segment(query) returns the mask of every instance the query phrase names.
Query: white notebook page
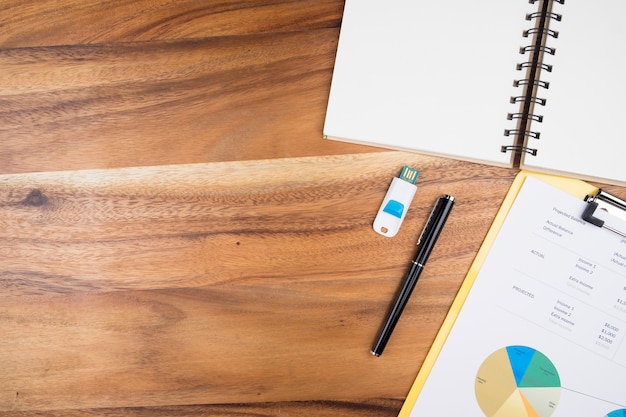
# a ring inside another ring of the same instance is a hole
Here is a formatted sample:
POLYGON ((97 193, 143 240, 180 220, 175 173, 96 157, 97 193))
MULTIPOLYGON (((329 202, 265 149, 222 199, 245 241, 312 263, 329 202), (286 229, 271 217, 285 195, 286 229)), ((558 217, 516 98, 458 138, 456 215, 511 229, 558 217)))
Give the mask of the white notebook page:
POLYGON ((626 185, 626 137, 624 125, 626 121, 626 83, 624 79, 626 64, 626 25, 623 20, 626 13, 626 2, 619 0, 597 0, 591 1, 567 0, 564 5, 554 4, 553 11, 562 15, 562 22, 551 22, 551 27, 559 32, 558 38, 549 40, 548 45, 556 48, 555 56, 545 56, 544 62, 554 65, 552 73, 543 72, 541 78, 550 82, 549 89, 540 91, 538 95, 547 98, 545 108, 537 108, 535 112, 544 115, 543 123, 535 123, 532 129, 540 132, 540 140, 529 139, 528 146, 538 148, 538 155, 525 157, 523 163, 524 168, 568 174, 583 178, 626 185))
POLYGON ((510 96, 522 94, 523 87, 513 88, 513 80, 523 78, 515 65, 529 58, 519 53, 520 47, 529 41, 521 36, 524 30, 535 24, 525 20, 526 13, 537 11, 537 5, 529 4, 527 0, 437 1, 391 0, 346 0, 324 131, 331 138, 398 149, 411 150, 507 166, 511 164, 511 153, 501 153, 501 145, 511 145, 515 137, 504 137, 504 130, 514 128, 516 122, 507 120, 507 113, 518 111, 519 105, 510 104, 510 96))

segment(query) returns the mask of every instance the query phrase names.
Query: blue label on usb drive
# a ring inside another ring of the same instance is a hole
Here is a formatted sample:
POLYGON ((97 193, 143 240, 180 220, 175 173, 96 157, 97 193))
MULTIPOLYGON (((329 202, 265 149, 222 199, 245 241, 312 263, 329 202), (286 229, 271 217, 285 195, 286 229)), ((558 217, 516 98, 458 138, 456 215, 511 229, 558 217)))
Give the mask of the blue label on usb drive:
POLYGON ((395 200, 389 200, 383 211, 392 215, 398 218, 401 218, 404 209, 404 205, 401 203, 395 200))

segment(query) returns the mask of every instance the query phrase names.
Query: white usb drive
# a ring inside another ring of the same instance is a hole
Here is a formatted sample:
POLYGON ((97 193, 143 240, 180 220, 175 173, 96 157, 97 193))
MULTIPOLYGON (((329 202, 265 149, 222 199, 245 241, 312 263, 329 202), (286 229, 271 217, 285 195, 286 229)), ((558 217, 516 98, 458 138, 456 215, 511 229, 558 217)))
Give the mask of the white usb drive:
POLYGON ((405 217, 417 189, 415 183, 419 175, 419 171, 405 165, 399 177, 393 179, 375 218, 373 225, 374 230, 381 235, 388 237, 392 237, 396 235, 405 217))

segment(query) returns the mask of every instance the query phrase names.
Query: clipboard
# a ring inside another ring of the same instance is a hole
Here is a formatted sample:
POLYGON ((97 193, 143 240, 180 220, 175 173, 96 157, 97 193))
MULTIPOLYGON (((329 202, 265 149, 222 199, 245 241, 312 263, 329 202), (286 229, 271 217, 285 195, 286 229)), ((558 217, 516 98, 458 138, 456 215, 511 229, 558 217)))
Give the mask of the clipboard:
POLYGON ((506 218, 526 179, 531 176, 560 189, 588 203, 583 219, 599 227, 604 227, 623 236, 626 231, 626 202, 581 180, 538 173, 522 170, 515 178, 464 280, 411 388, 399 413, 399 417, 408 417, 412 410, 459 315, 482 266, 506 218))

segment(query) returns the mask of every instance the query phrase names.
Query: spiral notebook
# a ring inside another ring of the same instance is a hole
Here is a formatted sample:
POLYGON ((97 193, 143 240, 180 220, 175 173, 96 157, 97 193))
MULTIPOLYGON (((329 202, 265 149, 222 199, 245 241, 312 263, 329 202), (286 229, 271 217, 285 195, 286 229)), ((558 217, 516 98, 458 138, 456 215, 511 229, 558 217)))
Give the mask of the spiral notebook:
POLYGON ((626 12, 626 3, 619 0, 505 0, 458 1, 372 0, 346 0, 324 129, 325 138, 403 150, 408 150, 509 167, 519 167, 626 186, 626 139, 622 124, 626 106, 626 85, 621 78, 626 64, 626 49, 622 45, 626 32, 622 17, 626 12))

